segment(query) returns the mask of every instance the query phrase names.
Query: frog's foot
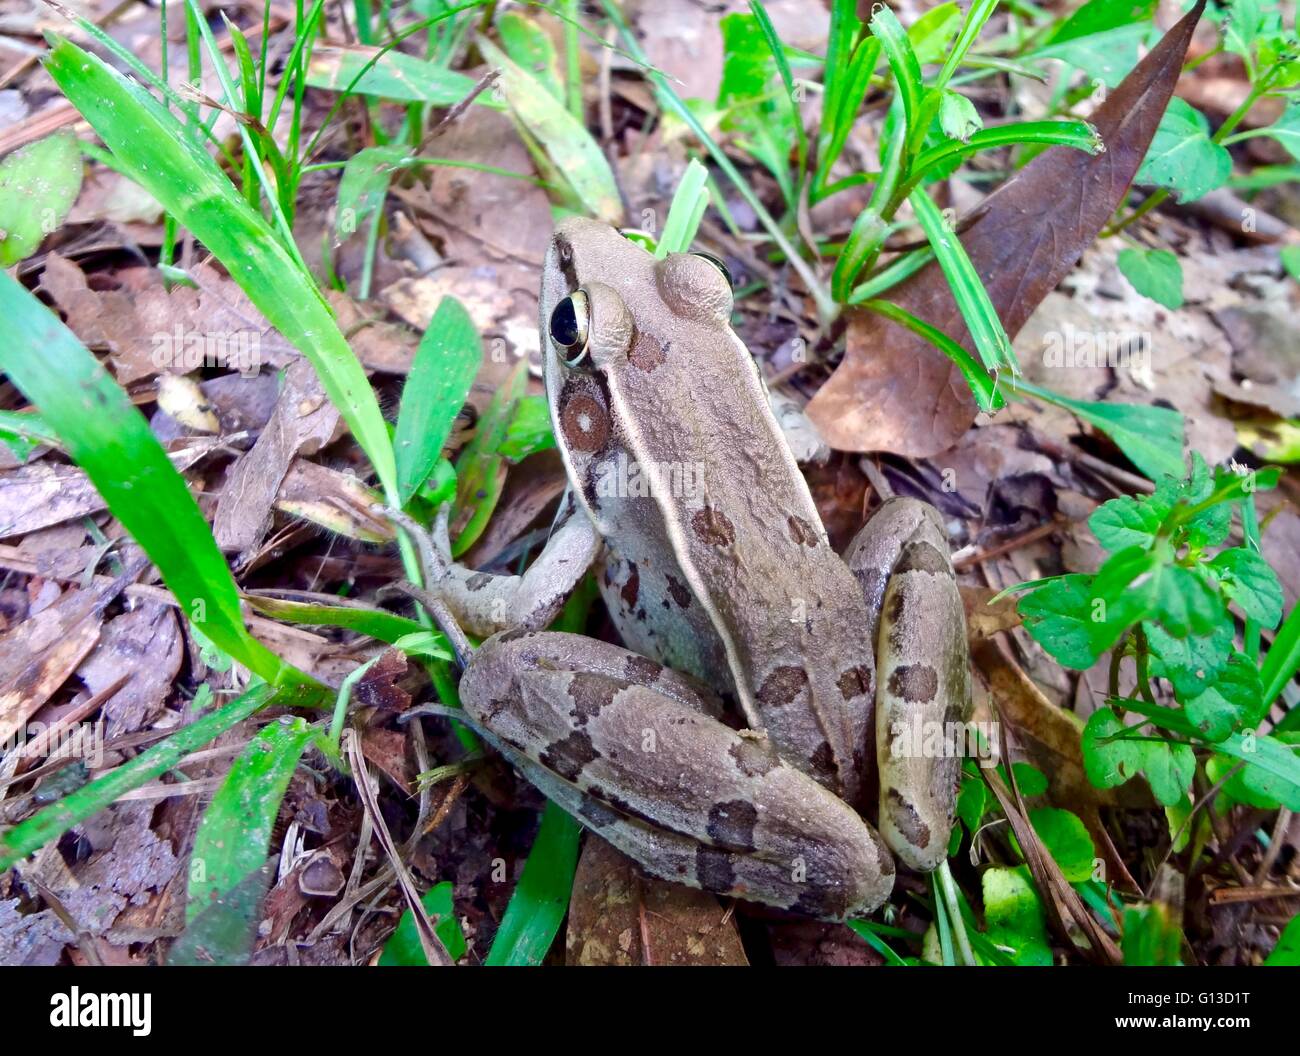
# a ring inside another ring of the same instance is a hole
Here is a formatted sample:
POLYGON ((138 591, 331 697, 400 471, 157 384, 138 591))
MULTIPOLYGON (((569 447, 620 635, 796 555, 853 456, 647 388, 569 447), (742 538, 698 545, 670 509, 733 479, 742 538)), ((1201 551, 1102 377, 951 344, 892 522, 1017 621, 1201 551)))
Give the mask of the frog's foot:
POLYGON ((852 808, 807 775, 783 762, 764 736, 733 730, 709 714, 715 706, 688 678, 630 651, 573 634, 515 631, 486 642, 475 655, 460 684, 462 703, 476 724, 487 729, 494 744, 553 801, 657 877, 822 918, 839 919, 869 912, 886 900, 892 888, 895 864, 879 836, 852 808))

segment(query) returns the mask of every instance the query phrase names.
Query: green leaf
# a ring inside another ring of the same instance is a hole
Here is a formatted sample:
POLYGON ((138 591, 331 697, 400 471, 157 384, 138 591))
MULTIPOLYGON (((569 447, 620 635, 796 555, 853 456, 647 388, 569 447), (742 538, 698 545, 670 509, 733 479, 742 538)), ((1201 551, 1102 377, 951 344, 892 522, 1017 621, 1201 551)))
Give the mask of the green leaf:
POLYGON ((0 835, 0 871, 7 869, 26 856, 101 810, 126 793, 172 769, 186 755, 204 746, 260 709, 274 702, 285 703, 264 683, 253 687, 225 706, 171 733, 167 738, 118 767, 41 810, 0 835))
POLYGON ((1094 845, 1085 825, 1078 816, 1067 810, 1050 807, 1030 809, 1029 819, 1036 832, 1062 871, 1067 881, 1074 883, 1084 882, 1092 876, 1096 854, 1094 845))
POLYGON ((1014 963, 1021 965, 1047 966, 1053 964, 1042 903, 1032 883, 1027 867, 1020 866, 1013 868, 990 867, 980 875, 986 922, 986 934, 990 941, 1011 950, 1014 963))
POLYGON ((950 0, 928 10, 913 22, 907 33, 918 63, 922 66, 941 62, 947 55, 962 25, 963 15, 959 4, 950 0))
POLYGON ((1289 101, 1280 118, 1273 124, 1259 131, 1259 134, 1267 135, 1283 146, 1296 160, 1300 162, 1300 99, 1293 98, 1289 101))
MULTIPOLYGON (((386 52, 370 65, 380 49, 355 47, 345 48, 318 44, 313 48, 305 80, 310 87, 342 93, 360 74, 360 80, 350 89, 351 93, 399 101, 427 103, 439 107, 450 107, 466 98, 475 85, 474 79, 431 62, 394 50, 386 52)), ((475 104, 501 109, 501 104, 494 101, 490 93, 484 92, 475 98, 475 104)))
POLYGON ((191 855, 186 920, 191 922, 231 890, 245 877, 266 864, 272 831, 290 779, 314 732, 303 718, 286 717, 268 724, 254 737, 233 764, 200 821, 191 855))
POLYGON ((753 14, 731 13, 720 19, 724 53, 723 73, 717 98, 717 106, 724 111, 723 127, 738 133, 738 144, 766 167, 777 181, 787 202, 791 201, 794 193, 789 161, 792 149, 797 144, 799 116, 793 100, 780 77, 779 67, 760 19, 753 14))
POLYGON ((1244 723, 1259 707, 1262 691, 1258 669, 1244 655, 1234 652, 1227 664, 1203 692, 1183 702, 1188 718, 1209 742, 1219 742, 1244 723))
POLYGON ((471 547, 486 526, 500 497, 503 474, 503 455, 501 451, 527 380, 525 364, 520 362, 507 382, 500 386, 480 419, 474 436, 461 452, 456 464, 457 484, 453 521, 458 523, 464 518, 464 525, 452 541, 453 556, 459 556, 471 547))
MULTIPOLYGON (((421 903, 435 923, 434 930, 453 961, 459 960, 467 951, 467 944, 459 922, 454 913, 453 886, 450 881, 443 881, 427 891, 421 899, 421 903)), ((408 908, 403 912, 396 929, 385 945, 378 963, 382 966, 427 966, 412 910, 408 908)))
POLYGON ((482 349, 478 332, 467 311, 455 297, 443 296, 417 348, 410 372, 403 388, 394 441, 400 502, 405 506, 435 468, 456 417, 464 403, 482 361, 482 349))
POLYGON ((1266 966, 1277 966, 1295 967, 1300 966, 1300 914, 1296 914, 1288 923, 1283 930, 1275 947, 1263 963, 1266 966))
POLYGON ((1117 262, 1120 271, 1138 293, 1172 310, 1180 308, 1183 303, 1183 274, 1177 254, 1164 250, 1139 250, 1127 248, 1120 251, 1117 262))
POLYGON ((944 90, 939 110, 939 120, 941 129, 946 136, 964 143, 968 142, 972 135, 983 129, 983 122, 971 101, 959 93, 949 90, 944 90))
POLYGON ((1039 769, 1028 763, 1018 761, 1011 764, 1017 788, 1023 797, 1031 797, 1045 794, 1049 786, 1046 775, 1039 769))
POLYGON ((0 267, 11 266, 34 252, 46 236, 54 232, 63 222, 76 199, 82 182, 83 166, 78 139, 69 129, 31 143, 8 155, 0 163, 0 267))
POLYGON ((1231 0, 1228 7, 1224 30, 1224 46, 1226 50, 1237 54, 1248 60, 1252 57, 1252 47, 1263 26, 1263 17, 1259 0, 1231 0))
POLYGON ((988 796, 987 787, 982 777, 963 773, 956 804, 956 814, 966 826, 967 831, 973 835, 979 827, 981 820, 988 809, 988 796))
POLYGON ((1276 574, 1260 554, 1243 547, 1221 551, 1208 565, 1218 577, 1225 593, 1235 602, 1245 615, 1269 629, 1276 627, 1281 618, 1283 603, 1283 594, 1276 574))
POLYGON ((363 148, 346 161, 339 184, 335 220, 335 241, 341 244, 361 229, 382 207, 391 180, 398 165, 409 156, 410 150, 401 144, 363 148))
POLYGON ((542 963, 567 912, 572 890, 581 826, 554 803, 548 801, 542 815, 542 822, 517 887, 512 895, 485 963, 490 966, 538 965, 542 963))
POLYGON ((408 634, 424 632, 425 628, 417 621, 386 611, 358 605, 336 606, 306 603, 255 594, 245 594, 244 599, 261 614, 290 623, 314 626, 328 626, 352 629, 370 637, 392 644, 408 634))
POLYGON ((1073 574, 1061 577, 1021 598, 1018 603, 1018 611, 1023 618, 1025 628, 1037 642, 1063 665, 1078 670, 1085 670, 1095 663, 1099 654, 1095 653, 1090 645, 1092 576, 1073 574))
POLYGON ((610 166, 599 146, 583 125, 534 77, 522 69, 486 38, 479 36, 476 40, 485 60, 500 70, 499 84, 512 111, 521 123, 542 146, 551 162, 568 183, 577 199, 595 217, 617 226, 623 218, 623 208, 610 166))
POLYGON ((499 451, 505 457, 515 462, 541 451, 556 447, 550 416, 550 410, 545 395, 526 395, 519 401, 499 451))
POLYGON ((1081 419, 1108 435, 1137 468, 1152 481, 1159 481, 1165 474, 1181 479, 1185 473, 1183 450, 1184 425, 1182 416, 1176 411, 1161 407, 1120 403, 1093 402, 1071 399, 1016 378, 1012 389, 1069 409, 1081 419))
POLYGON ((268 681, 307 687, 317 685, 254 639, 244 625, 235 583, 201 510, 142 415, 96 359, 55 316, 7 274, 0 274, 0 316, 6 320, 7 338, 0 342, 0 368, 39 410, 46 423, 58 433, 66 451, 86 473, 112 512, 153 561, 187 616, 230 655, 268 681))
POLYGON ((1131 546, 1150 546, 1170 507, 1147 496, 1121 496, 1104 503, 1093 512, 1088 521, 1089 526, 1100 545, 1108 551, 1116 552, 1131 546))
POLYGON ((1211 140, 1208 119, 1180 97, 1172 97, 1158 127, 1145 159, 1135 178, 1135 183, 1164 187, 1171 190, 1181 202, 1190 202, 1223 185, 1231 175, 1232 161, 1227 149, 1211 140))
POLYGON ((1221 673, 1232 654, 1233 627, 1230 621, 1224 620, 1207 633, 1175 637, 1157 624, 1150 622, 1143 623, 1142 627, 1151 653, 1151 675, 1168 679, 1173 684, 1178 700, 1186 701, 1205 691, 1221 673))
POLYGON ((496 18, 495 27, 507 54, 518 66, 531 74, 559 101, 564 101, 564 91, 560 80, 557 53, 551 37, 534 21, 515 11, 504 11, 496 18))
POLYGON ((189 921, 184 930, 167 951, 166 964, 182 966, 246 965, 257 938, 257 929, 263 918, 263 905, 273 872, 267 864, 252 870, 189 921))
MULTIPOLYGON (((1294 605, 1275 636, 1272 644, 1269 648, 1261 670, 1262 692, 1260 711, 1257 718, 1262 720, 1264 714, 1300 668, 1300 605, 1294 605)), ((1284 718, 1278 729, 1290 729, 1300 723, 1300 708, 1293 708, 1284 718)))
POLYGON ((1137 733, 1125 725, 1110 707, 1102 707, 1090 716, 1082 736, 1082 747, 1085 769, 1090 780, 1098 788, 1111 788, 1122 784, 1141 773, 1146 777, 1157 800, 1168 807, 1185 799, 1195 771, 1196 759, 1190 747, 1137 733))
POLYGON ((1081 38, 1123 26, 1150 20, 1156 7, 1156 0, 1089 0, 1061 23, 1047 37, 1050 42, 1057 43, 1081 38))
POLYGON ((1122 943, 1123 963, 1128 966, 1179 966, 1182 937, 1180 924, 1171 907, 1164 903, 1154 902, 1143 906, 1126 909, 1124 914, 1122 943))
POLYGON ((212 158, 196 143, 172 113, 101 60, 57 36, 45 63, 53 79, 106 143, 129 177, 146 189, 220 260, 256 307, 312 363, 329 398, 338 409, 370 461, 389 501, 396 501, 395 464, 386 426, 363 368, 345 340, 328 305, 298 257, 291 254, 262 217, 250 208, 212 158))
POLYGON ((1280 252, 1280 258, 1288 274, 1300 283, 1300 245, 1289 245, 1282 248, 1280 252))

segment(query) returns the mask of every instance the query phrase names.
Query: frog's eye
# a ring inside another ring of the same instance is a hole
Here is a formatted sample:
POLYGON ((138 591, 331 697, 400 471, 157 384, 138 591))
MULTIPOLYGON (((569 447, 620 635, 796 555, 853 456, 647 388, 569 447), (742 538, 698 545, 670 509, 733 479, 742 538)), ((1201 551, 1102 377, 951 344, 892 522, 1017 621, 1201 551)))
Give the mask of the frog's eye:
POLYGON ((696 251, 693 255, 697 256, 707 261, 715 267, 723 276, 726 279, 728 286, 734 288, 734 282, 729 270, 721 259, 706 252, 696 251))
POLYGON ((588 297, 581 289, 562 299, 554 308, 550 317, 549 330, 552 341, 558 349, 567 354, 566 365, 573 366, 580 362, 587 352, 589 328, 589 308, 588 297))

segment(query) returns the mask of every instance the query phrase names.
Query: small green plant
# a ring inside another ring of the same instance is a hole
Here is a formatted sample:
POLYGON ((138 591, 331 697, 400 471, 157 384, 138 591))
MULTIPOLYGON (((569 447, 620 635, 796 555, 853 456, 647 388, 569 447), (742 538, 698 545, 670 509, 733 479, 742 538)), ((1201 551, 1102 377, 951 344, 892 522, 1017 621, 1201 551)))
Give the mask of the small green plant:
POLYGON ((1027 630, 1060 664, 1082 671, 1110 652, 1109 702, 1090 716, 1083 738, 1084 764, 1097 787, 1113 787, 1143 773, 1159 803, 1173 809, 1185 804, 1200 763, 1214 783, 1223 780, 1229 796, 1262 806, 1300 808, 1300 760, 1289 732, 1268 736, 1256 732, 1282 687, 1300 665, 1294 642, 1296 614, 1292 613, 1260 666, 1261 631, 1278 627, 1284 601, 1276 575, 1259 552, 1253 495, 1276 485, 1279 470, 1211 469, 1194 453, 1190 475, 1181 481, 1166 477, 1150 496, 1116 498, 1096 509, 1088 524, 1109 556, 1095 575, 1069 574, 1011 589, 1029 591, 1018 603, 1027 630), (1246 545, 1227 546, 1237 510, 1246 545), (1122 686, 1123 661, 1133 660, 1132 685, 1122 686), (1238 648, 1234 610, 1245 622, 1238 648), (1135 725, 1125 721, 1125 712, 1139 717, 1135 725))

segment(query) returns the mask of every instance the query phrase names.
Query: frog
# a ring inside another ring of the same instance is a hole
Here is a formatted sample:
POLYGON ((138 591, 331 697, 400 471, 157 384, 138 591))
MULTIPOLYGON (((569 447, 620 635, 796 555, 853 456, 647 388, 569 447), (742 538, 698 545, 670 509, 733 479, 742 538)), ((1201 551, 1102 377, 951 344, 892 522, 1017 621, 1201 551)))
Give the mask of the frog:
MULTIPOLYGON (((941 515, 928 503, 900 496, 884 501, 840 556, 832 547, 804 476, 784 439, 755 359, 731 327, 734 294, 725 264, 703 252, 655 253, 601 221, 575 217, 558 224, 545 254, 538 302, 544 385, 555 439, 569 485, 545 547, 521 575, 493 575, 444 561, 432 590, 467 632, 486 639, 465 661, 460 698, 472 725, 545 795, 653 876, 826 921, 870 914, 890 898, 898 863, 929 872, 946 859, 961 766, 955 752, 918 752, 916 730, 964 720, 972 698, 965 618, 941 515), (621 645, 547 628, 587 571, 593 572, 621 645)), ((448 554, 445 519, 438 546, 448 554)))

